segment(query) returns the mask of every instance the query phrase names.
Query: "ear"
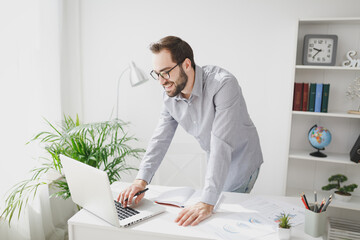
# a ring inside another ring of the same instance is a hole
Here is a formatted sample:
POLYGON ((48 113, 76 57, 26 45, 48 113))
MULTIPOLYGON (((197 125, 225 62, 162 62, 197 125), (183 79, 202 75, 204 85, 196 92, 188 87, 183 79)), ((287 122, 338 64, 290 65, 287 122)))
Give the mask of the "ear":
POLYGON ((184 70, 185 68, 185 71, 187 71, 191 69, 191 60, 188 58, 186 58, 183 63, 182 66, 184 70))

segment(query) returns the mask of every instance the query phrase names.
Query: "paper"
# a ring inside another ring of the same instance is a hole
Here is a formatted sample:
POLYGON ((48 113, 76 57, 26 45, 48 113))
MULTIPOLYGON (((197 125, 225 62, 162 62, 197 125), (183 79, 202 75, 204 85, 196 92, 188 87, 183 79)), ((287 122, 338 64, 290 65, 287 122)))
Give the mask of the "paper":
MULTIPOLYGON (((185 207, 193 205, 201 201, 201 198, 202 190, 195 190, 189 187, 181 187, 173 190, 163 192, 157 197, 153 199, 156 203, 161 204, 171 205, 179 207, 185 207)), ((215 212, 218 207, 220 203, 222 198, 222 194, 220 194, 219 198, 214 208, 213 212, 215 212)))
POLYGON ((277 230, 272 223, 258 214, 254 213, 217 213, 215 217, 210 219, 207 223, 202 226, 202 230, 213 233, 218 236, 222 239, 232 240, 247 239, 252 239, 273 233, 277 230))
POLYGON ((279 222, 279 218, 282 213, 289 214, 290 218, 290 223, 294 226, 304 223, 304 209, 281 201, 271 200, 267 200, 261 197, 257 196, 244 201, 240 203, 246 209, 255 211, 263 217, 277 225, 279 222))
POLYGON ((188 205, 187 202, 190 199, 194 197, 192 197, 195 192, 195 190, 191 188, 187 187, 180 187, 182 188, 177 188, 173 190, 168 191, 161 193, 158 197, 154 198, 154 202, 161 204, 167 204, 176 206, 181 207, 185 207, 183 206, 188 205))
POLYGON ((259 238, 266 235, 276 232, 280 216, 283 212, 290 215, 291 217, 290 223, 294 226, 304 223, 304 209, 284 202, 273 200, 268 200, 258 196, 256 196, 235 204, 222 204, 221 207, 222 212, 216 213, 213 218, 211 218, 201 227, 203 231, 211 232, 226 240, 249 239, 259 238), (230 212, 224 211, 224 210, 234 209, 230 212))

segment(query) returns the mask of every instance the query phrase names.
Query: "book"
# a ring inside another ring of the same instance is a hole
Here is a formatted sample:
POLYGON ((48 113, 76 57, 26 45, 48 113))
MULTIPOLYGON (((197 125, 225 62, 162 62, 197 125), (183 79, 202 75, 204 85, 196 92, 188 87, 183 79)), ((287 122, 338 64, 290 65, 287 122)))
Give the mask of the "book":
POLYGON ((316 85, 315 83, 311 83, 310 86, 309 92, 309 96, 308 111, 314 112, 315 108, 315 101, 316 89, 316 85))
MULTIPOLYGON (((202 192, 202 190, 196 190, 192 188, 188 187, 179 187, 177 188, 172 190, 166 191, 163 192, 153 199, 155 203, 182 208, 198 203, 200 200, 202 192)), ((215 206, 213 211, 215 211, 220 203, 221 202, 222 194, 221 194, 215 206)))
POLYGON ((330 88, 330 84, 323 84, 322 102, 321 107, 321 112, 323 112, 327 113, 328 111, 329 92, 330 88))
POLYGON ((309 83, 304 83, 303 88, 302 104, 302 111, 308 111, 308 107, 309 93, 309 83))
POLYGON ((302 107, 302 99, 303 85, 305 84, 301 83, 296 83, 295 81, 294 86, 294 91, 293 106, 293 110, 296 111, 301 111, 302 107))
POLYGON ((314 112, 321 112, 322 95, 323 86, 324 85, 320 83, 321 84, 317 83, 319 84, 316 84, 316 88, 315 101, 315 105, 314 112))

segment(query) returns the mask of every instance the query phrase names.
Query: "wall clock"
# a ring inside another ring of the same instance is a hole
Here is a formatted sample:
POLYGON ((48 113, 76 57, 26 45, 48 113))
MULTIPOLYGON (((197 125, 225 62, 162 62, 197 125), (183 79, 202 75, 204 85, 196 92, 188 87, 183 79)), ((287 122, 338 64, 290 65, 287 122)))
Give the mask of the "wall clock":
POLYGON ((303 65, 314 65, 333 66, 335 65, 336 57, 336 52, 338 39, 337 35, 313 34, 308 34, 304 36, 303 59, 303 65))

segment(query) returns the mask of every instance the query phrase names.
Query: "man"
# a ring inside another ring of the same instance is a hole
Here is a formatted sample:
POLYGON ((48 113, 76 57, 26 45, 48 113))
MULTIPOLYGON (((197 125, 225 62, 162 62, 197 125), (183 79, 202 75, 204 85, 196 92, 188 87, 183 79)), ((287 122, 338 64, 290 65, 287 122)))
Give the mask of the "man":
MULTIPOLYGON (((153 70, 150 75, 161 84, 165 91, 163 97, 164 105, 159 122, 150 142, 139 169, 136 179, 131 186, 119 194, 118 200, 125 206, 132 200, 135 194, 145 188, 149 184, 165 155, 179 123, 189 133, 196 138, 201 146, 207 153, 208 166, 206 171, 205 182, 201 198, 201 202, 183 209, 175 220, 180 225, 185 226, 190 225, 194 226, 211 215, 214 207, 222 191, 245 192, 250 192, 255 182, 263 160, 257 131, 248 114, 245 102, 242 95, 241 89, 235 77, 227 71, 219 67, 213 66, 206 66, 202 67, 195 65, 192 49, 187 43, 178 37, 168 36, 149 46, 153 54, 153 70)), ((135 200, 135 205, 143 198, 145 194, 141 194, 135 200)))

